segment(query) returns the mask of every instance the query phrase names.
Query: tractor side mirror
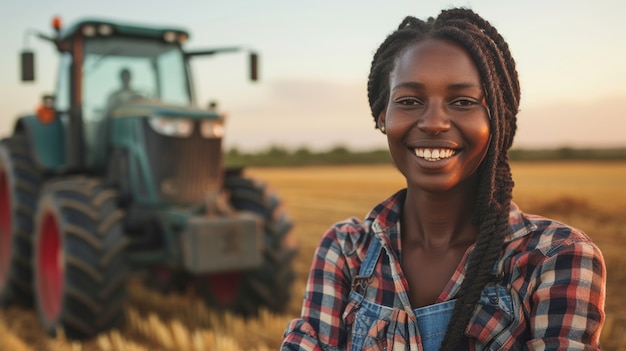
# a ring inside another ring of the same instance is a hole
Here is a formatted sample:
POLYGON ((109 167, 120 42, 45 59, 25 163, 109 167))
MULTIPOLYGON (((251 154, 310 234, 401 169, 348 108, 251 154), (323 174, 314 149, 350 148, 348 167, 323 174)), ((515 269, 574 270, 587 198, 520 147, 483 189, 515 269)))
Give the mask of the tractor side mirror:
POLYGON ((34 52, 28 51, 23 51, 21 54, 21 80, 24 82, 35 81, 35 57, 34 52))
POLYGON ((251 52, 249 56, 250 66, 250 80, 253 81, 258 81, 258 54, 253 52, 251 52))

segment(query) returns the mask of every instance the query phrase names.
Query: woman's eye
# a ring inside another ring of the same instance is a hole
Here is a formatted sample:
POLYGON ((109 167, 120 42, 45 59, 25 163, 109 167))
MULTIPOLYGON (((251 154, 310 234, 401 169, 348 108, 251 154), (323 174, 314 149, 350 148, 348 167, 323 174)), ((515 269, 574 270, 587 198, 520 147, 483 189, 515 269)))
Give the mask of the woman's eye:
POLYGON ((452 103, 453 106, 464 107, 468 107, 478 105, 479 103, 478 101, 471 99, 456 99, 458 100, 454 100, 452 103))
POLYGON ((400 98, 395 101, 397 104, 409 106, 421 105, 421 102, 418 100, 414 98, 400 98))

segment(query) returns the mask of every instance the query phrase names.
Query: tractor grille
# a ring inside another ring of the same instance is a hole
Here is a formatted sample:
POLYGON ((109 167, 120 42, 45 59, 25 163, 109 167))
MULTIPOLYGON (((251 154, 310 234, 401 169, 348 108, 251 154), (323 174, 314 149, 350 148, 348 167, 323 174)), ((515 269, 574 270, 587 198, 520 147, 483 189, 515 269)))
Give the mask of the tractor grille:
POLYGON ((201 137, 199 130, 199 122, 196 121, 192 135, 186 138, 170 137, 156 133, 150 126, 146 118, 144 125, 148 158, 150 162, 150 166, 155 184, 162 198, 167 201, 177 203, 199 203, 204 199, 207 193, 220 191, 222 178, 222 162, 221 139, 209 139, 201 137))

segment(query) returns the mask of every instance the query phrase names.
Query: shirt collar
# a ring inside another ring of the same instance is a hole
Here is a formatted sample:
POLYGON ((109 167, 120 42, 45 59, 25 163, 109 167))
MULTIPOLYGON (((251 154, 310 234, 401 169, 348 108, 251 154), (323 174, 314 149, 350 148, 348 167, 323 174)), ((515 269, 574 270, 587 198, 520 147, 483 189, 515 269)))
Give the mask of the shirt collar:
POLYGON ((366 218, 366 220, 371 222, 374 232, 381 232, 385 233, 394 232, 398 232, 402 209, 406 196, 406 188, 401 190, 400 190, 382 202, 370 211, 366 218))
POLYGON ((512 201, 511 203, 509 215, 509 221, 511 232, 505 239, 505 243, 511 242, 527 235, 537 229, 537 226, 529 220, 519 208, 519 207, 516 203, 512 201))
MULTIPOLYGON (((399 225, 402 207, 406 198, 406 188, 397 192, 382 202, 369 212, 366 218, 372 223, 372 228, 375 233, 386 233, 389 240, 393 242, 400 239, 399 234, 399 225)), ((516 203, 512 201, 509 214, 509 221, 511 232, 505 239, 505 243, 511 242, 527 235, 536 229, 536 225, 526 218, 524 214, 516 203)))

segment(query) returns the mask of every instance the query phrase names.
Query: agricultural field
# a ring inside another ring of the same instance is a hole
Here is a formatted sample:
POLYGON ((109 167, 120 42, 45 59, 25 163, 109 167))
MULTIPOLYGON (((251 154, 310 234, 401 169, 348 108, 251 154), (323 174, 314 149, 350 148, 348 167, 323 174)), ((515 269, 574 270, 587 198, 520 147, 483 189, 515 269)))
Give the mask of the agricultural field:
MULTIPOLYGON (((278 193, 295 225, 293 230, 300 249, 295 268, 298 274, 293 290, 293 300, 287 312, 279 316, 262 310, 258 318, 247 320, 231 315, 208 310, 192 296, 180 295, 165 296, 149 290, 135 282, 129 282, 130 298, 126 311, 127 322, 123 330, 115 330, 82 343, 65 340, 61 331, 56 339, 50 339, 39 329, 34 312, 12 307, 0 312, 0 350, 20 351, 25 350, 126 350, 130 351, 159 350, 278 350, 282 333, 289 320, 298 316, 308 270, 315 249, 323 232, 335 222, 351 216, 362 217, 378 202, 404 186, 402 177, 391 165, 375 166, 349 166, 265 168, 252 168, 247 170, 248 175, 261 180, 278 193)), ((604 350, 626 350, 626 217, 626 162, 543 162, 539 163, 513 163, 513 173, 515 181, 514 199, 525 212, 542 214, 581 228, 599 245, 605 257, 608 273, 606 310, 607 319, 602 336, 604 350)))

